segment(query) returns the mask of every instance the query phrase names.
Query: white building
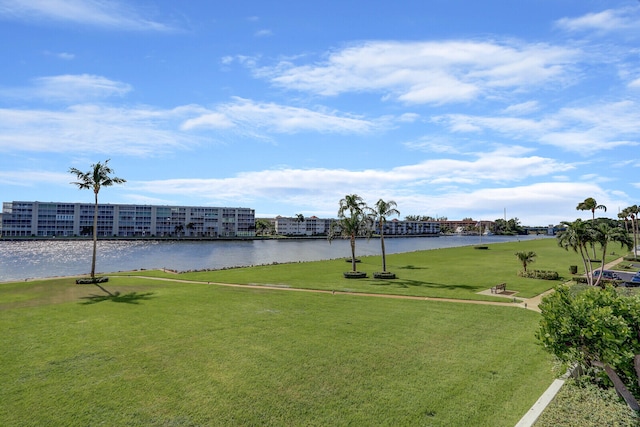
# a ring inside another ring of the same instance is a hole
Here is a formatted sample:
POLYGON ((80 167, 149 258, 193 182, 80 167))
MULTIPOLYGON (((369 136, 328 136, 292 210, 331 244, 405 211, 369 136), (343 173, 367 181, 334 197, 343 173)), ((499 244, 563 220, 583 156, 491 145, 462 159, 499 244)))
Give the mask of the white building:
MULTIPOLYGON (((97 234, 102 237, 161 237, 178 236, 201 237, 255 237, 255 214, 253 209, 245 208, 141 205, 113 204, 99 204, 97 234)), ((92 234, 95 205, 82 203, 40 202, 14 201, 4 203, 0 231, 4 237, 16 237, 79 236, 92 234)))
POLYGON ((322 219, 315 216, 305 217, 304 219, 296 217, 285 217, 277 216, 274 222, 276 234, 286 236, 304 236, 327 235, 330 229, 332 219, 322 219))
MULTIPOLYGON (((314 216, 306 218, 302 220, 297 217, 279 217, 274 218, 276 234, 288 236, 303 236, 326 235, 329 233, 332 222, 337 221, 334 219, 322 219, 314 216)), ((407 236, 418 235, 425 236, 438 235, 440 232, 440 224, 436 221, 402 221, 397 219, 393 219, 386 222, 384 230, 385 235, 407 236)), ((374 234, 380 234, 379 224, 375 224, 374 234)))

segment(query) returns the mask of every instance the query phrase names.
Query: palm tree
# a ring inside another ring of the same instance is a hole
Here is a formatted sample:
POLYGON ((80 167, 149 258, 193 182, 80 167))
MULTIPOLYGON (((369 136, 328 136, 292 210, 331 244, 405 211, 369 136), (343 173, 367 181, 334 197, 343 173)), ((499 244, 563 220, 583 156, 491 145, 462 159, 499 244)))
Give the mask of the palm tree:
POLYGON ((598 285, 602 278, 602 272, 604 268, 604 261, 608 244, 608 243, 613 242, 621 243, 621 247, 626 246, 630 251, 633 243, 627 231, 620 226, 619 223, 606 219, 600 219, 591 226, 591 235, 594 242, 599 243, 602 251, 602 261, 600 269, 600 273, 594 285, 598 285))
POLYGON ((110 176, 114 171, 108 166, 109 159, 102 163, 98 163, 91 165, 91 169, 87 172, 83 172, 73 167, 69 169, 70 173, 75 175, 78 181, 72 183, 80 189, 88 189, 93 190, 94 194, 95 202, 93 224, 93 250, 91 270, 91 278, 95 283, 95 270, 97 246, 98 201, 98 195, 101 188, 111 186, 115 184, 121 184, 127 182, 124 179, 110 176))
POLYGON ((296 214, 296 216, 295 220, 297 224, 297 233, 299 236, 300 232, 300 223, 305 221, 305 218, 303 214, 296 214))
POLYGON ((585 211, 590 210, 592 213, 592 219, 595 219, 595 210, 597 209, 601 209, 605 211, 606 213, 607 209, 605 205, 598 205, 595 199, 593 198, 586 198, 585 200, 577 205, 576 210, 580 210, 585 211))
POLYGON ((387 221, 387 217, 393 215, 400 215, 400 212, 396 208, 397 204, 393 200, 386 202, 382 199, 379 199, 374 208, 371 209, 371 214, 373 218, 373 224, 378 223, 380 230, 380 237, 382 256, 382 273, 386 272, 386 256, 384 240, 384 228, 387 221))
POLYGON ((558 244, 567 250, 570 248, 581 255, 585 270, 588 285, 599 285, 602 275, 601 273, 594 284, 594 271, 589 255, 588 246, 595 247, 596 243, 600 245, 602 252, 602 261, 598 270, 603 271, 607 247, 610 242, 617 242, 631 250, 633 243, 626 230, 617 224, 615 226, 610 219, 600 219, 597 221, 583 221, 579 219, 573 222, 561 222, 568 228, 557 234, 558 244))
POLYGON ((256 235, 263 235, 268 231, 271 229, 271 223, 266 219, 260 219, 260 218, 255 220, 255 225, 256 235))
MULTIPOLYGON (((576 210, 589 211, 589 209, 592 213, 592 220, 596 221, 595 220, 595 209, 601 209, 606 212, 607 209, 605 205, 598 205, 595 199, 590 197, 591 198, 587 198, 576 206, 576 210)), ((594 245, 593 248, 594 260, 596 257, 596 250, 594 245)))
POLYGON ((581 256, 585 273, 587 273, 587 280, 590 285, 593 277, 590 275, 591 269, 591 262, 588 251, 588 245, 590 241, 590 237, 587 228, 587 223, 578 218, 575 222, 564 221, 560 223, 566 228, 559 232, 556 237, 559 246, 562 247, 566 250, 572 249, 581 256))
POLYGON ((633 244, 634 258, 638 259, 637 250, 637 237, 639 232, 638 225, 638 217, 640 213, 640 207, 637 205, 633 205, 623 209, 622 213, 625 215, 625 222, 627 217, 631 219, 631 232, 633 235, 633 244))
POLYGON ((526 273, 527 269, 527 265, 534 262, 537 255, 535 252, 531 251, 526 252, 524 251, 520 251, 515 254, 523 265, 524 272, 526 273))
POLYGON ((355 255, 356 239, 360 235, 370 234, 371 230, 370 223, 370 217, 367 213, 367 208, 366 204, 360 196, 354 194, 348 195, 339 201, 338 220, 332 224, 328 237, 330 241, 338 235, 344 238, 350 238, 351 253, 352 271, 356 273, 356 259, 355 255))

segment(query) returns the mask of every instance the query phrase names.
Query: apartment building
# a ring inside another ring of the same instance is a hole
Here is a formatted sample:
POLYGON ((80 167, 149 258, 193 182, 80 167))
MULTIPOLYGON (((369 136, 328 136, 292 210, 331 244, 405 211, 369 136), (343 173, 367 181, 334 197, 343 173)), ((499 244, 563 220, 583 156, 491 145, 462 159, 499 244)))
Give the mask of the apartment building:
POLYGON ((332 219, 324 219, 314 216, 302 218, 294 217, 285 217, 279 216, 275 218, 274 224, 276 234, 287 236, 303 236, 326 235, 329 233, 332 219))
MULTIPOLYGON (((332 222, 337 221, 334 219, 324 219, 313 216, 302 220, 297 217, 279 217, 274 218, 276 234, 291 236, 302 236, 325 235, 329 233, 332 222)), ((435 221, 406 221, 396 219, 385 222, 384 235, 408 236, 417 235, 423 236, 438 235, 440 232, 440 224, 435 221)), ((379 234, 380 228, 377 222, 374 228, 374 233, 379 234)))
MULTIPOLYGON (((98 214, 97 235, 103 237, 169 237, 176 236, 199 237, 255 237, 255 211, 249 208, 145 205, 113 204, 98 204, 98 214)), ((95 204, 79 203, 14 201, 3 203, 0 232, 3 237, 28 237, 79 236, 92 234, 95 204)))

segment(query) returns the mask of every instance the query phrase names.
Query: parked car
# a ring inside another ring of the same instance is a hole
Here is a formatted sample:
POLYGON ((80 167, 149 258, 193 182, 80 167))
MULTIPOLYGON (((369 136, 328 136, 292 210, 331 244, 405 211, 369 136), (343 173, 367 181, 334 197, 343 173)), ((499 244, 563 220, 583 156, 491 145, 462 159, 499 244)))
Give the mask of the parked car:
MULTIPOLYGON (((602 270, 602 275, 603 279, 614 280, 621 280, 620 276, 615 272, 610 270, 602 270)), ((595 278, 597 278, 600 274, 601 270, 597 270, 593 272, 594 279, 595 278)))
POLYGON ((630 287, 640 287, 640 271, 633 276, 629 279, 624 282, 621 286, 630 287))

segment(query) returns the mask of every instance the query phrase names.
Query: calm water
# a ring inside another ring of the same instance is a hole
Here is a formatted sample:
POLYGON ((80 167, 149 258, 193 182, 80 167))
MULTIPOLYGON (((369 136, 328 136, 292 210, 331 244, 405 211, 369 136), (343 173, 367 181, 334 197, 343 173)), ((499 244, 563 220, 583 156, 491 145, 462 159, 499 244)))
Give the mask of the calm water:
MULTIPOLYGON (((164 268, 181 271, 255 265, 288 262, 323 260, 350 256, 349 240, 335 240, 330 244, 325 239, 311 240, 291 240, 282 240, 186 242, 138 241, 98 241, 96 272, 108 272, 164 268)), ((62 241, 48 240, 44 241, 0 241, 0 282, 33 278, 89 274, 91 265, 92 241, 62 241)), ((387 254, 479 244, 479 236, 447 236, 443 237, 407 238, 385 238, 387 254)), ((381 252, 379 239, 357 241, 356 256, 377 255, 381 252)), ((482 236, 482 244, 534 238, 527 236, 512 237, 494 236, 482 236)))

